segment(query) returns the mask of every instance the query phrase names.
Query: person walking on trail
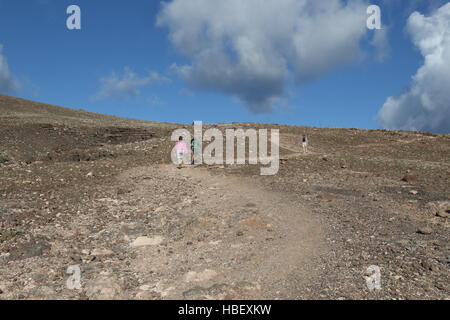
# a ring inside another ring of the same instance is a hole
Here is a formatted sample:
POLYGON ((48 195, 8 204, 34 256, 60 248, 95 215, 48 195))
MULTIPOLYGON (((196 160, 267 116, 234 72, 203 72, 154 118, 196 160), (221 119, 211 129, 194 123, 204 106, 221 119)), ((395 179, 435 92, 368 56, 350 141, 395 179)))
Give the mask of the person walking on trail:
POLYGON ((308 138, 305 134, 302 139, 302 143, 303 151, 306 155, 308 152, 308 138))
POLYGON ((180 169, 182 168, 182 164, 184 159, 186 155, 189 151, 185 142, 182 136, 180 136, 178 141, 175 146, 177 158, 177 168, 180 169))
POLYGON ((193 138, 191 141, 191 164, 194 165, 196 160, 199 156, 201 145, 200 140, 197 138, 193 138))

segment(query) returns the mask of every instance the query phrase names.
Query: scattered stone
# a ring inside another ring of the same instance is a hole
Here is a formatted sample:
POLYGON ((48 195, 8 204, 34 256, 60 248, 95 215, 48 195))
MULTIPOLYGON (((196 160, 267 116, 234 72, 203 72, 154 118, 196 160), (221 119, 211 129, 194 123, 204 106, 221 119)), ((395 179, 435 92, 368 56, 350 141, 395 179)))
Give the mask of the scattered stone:
POLYGON ((317 197, 319 199, 330 201, 334 200, 338 197, 336 195, 329 193, 325 193, 327 194, 322 194, 317 197))
POLYGON ((86 176, 87 177, 93 177, 94 176, 93 172, 89 172, 86 176))
POLYGON ((415 175, 408 174, 406 175, 402 178, 403 183, 404 182, 406 182, 410 184, 414 184, 418 182, 418 177, 415 175))
POLYGON ((135 240, 131 245, 133 247, 153 246, 156 246, 161 244, 164 240, 165 239, 161 236, 156 236, 154 237, 140 237, 135 240))
MULTIPOLYGON (((449 214, 450 205, 439 207, 436 200, 428 212, 423 206, 423 200, 447 199, 446 168, 435 162, 430 176, 420 170, 420 182, 424 182, 424 188, 412 184, 418 179, 407 179, 403 182, 390 180, 395 172, 387 161, 395 147, 387 151, 369 147, 353 172, 353 165, 339 159, 344 148, 318 144, 317 152, 327 149, 334 154, 312 157, 301 157, 285 165, 283 174, 257 182, 267 187, 266 192, 242 194, 225 188, 234 186, 233 180, 242 173, 255 174, 252 166, 236 167, 229 180, 215 172, 209 181, 205 169, 187 169, 181 177, 171 165, 166 166, 172 143, 168 141, 171 129, 139 144, 116 144, 116 139, 100 141, 101 148, 117 150, 121 156, 115 161, 100 161, 87 164, 61 163, 46 174, 45 164, 17 168, 17 179, 7 170, 0 174, 5 185, 0 203, 0 232, 21 229, 26 235, 0 243, 0 278, 9 281, 5 287, 0 282, 0 298, 30 297, 47 298, 55 295, 60 299, 115 299, 120 298, 153 299, 176 298, 235 299, 260 298, 257 285, 233 283, 239 279, 257 279, 276 286, 264 288, 264 296, 279 299, 293 296, 289 290, 297 288, 296 277, 291 277, 295 259, 282 260, 301 250, 302 237, 315 237, 314 228, 305 227, 298 230, 300 238, 296 237, 294 214, 302 209, 302 199, 309 201, 309 207, 320 223, 330 226, 330 239, 320 239, 326 250, 317 254, 324 263, 311 263, 311 267, 323 268, 324 278, 303 287, 298 298, 350 299, 372 299, 363 288, 360 274, 367 265, 378 264, 387 267, 384 289, 374 298, 387 299, 445 298, 449 286, 436 288, 441 283, 446 284, 446 271, 450 261, 446 239, 447 221, 440 218, 449 214), (40 235, 53 246, 47 253, 28 260, 8 261, 9 256, 40 235), (65 290, 67 266, 72 264, 71 255, 79 262, 98 256, 94 264, 80 263, 82 290, 65 290), (431 226, 434 236, 420 236, 413 233, 421 226, 431 226), (365 160, 380 153, 387 158, 377 163, 365 160), (283 213, 284 203, 292 209, 283 221, 276 216, 283 213), (287 197, 265 197, 273 189, 287 197), (242 271, 254 270, 255 276, 247 277, 242 271), (417 197, 407 194, 412 189, 420 190, 417 197), (348 280, 344 285, 339 285, 339 274, 348 280), (89 186, 80 183, 83 179, 92 181, 89 186), (342 270, 333 270, 337 260, 342 270), (212 286, 218 280, 230 282, 212 286), (111 175, 111 180, 95 179, 111 175), (287 244, 288 250, 276 253, 287 244), (268 265, 259 268, 260 260, 268 265), (22 186, 23 178, 31 182, 22 186), (146 167, 134 169, 134 164, 146 167), (159 145, 160 136, 165 145, 159 145), (153 157, 157 151, 161 156, 153 157), (261 270, 267 274, 256 274, 261 270)), ((407 162, 414 171, 429 164, 407 162)), ((380 144, 387 145, 381 138, 380 144)))
POLYGON ((438 216, 439 217, 446 218, 450 217, 450 201, 433 201, 435 202, 430 202, 425 205, 425 208, 430 215, 438 216))
POLYGON ((420 234, 425 235, 429 235, 433 233, 433 230, 431 228, 427 227, 424 227, 420 228, 417 232, 420 234))
POLYGON ((416 195, 420 193, 416 190, 411 190, 409 193, 413 195, 416 195))
POLYGON ((450 218, 450 210, 449 210, 442 209, 438 211, 436 215, 439 217, 444 218, 450 218))
POLYGON ((196 273, 198 272, 191 271, 186 274, 185 277, 184 276, 186 282, 197 282, 206 281, 211 279, 217 276, 217 271, 207 269, 202 272, 196 273))

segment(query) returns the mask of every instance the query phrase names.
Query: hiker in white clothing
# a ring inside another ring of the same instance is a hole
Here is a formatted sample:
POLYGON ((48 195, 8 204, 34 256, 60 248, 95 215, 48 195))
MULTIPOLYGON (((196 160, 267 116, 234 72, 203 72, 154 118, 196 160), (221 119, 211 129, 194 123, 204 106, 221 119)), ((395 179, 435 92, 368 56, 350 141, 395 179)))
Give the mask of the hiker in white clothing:
POLYGON ((302 143, 303 151, 306 155, 308 152, 308 138, 305 134, 302 139, 302 143))

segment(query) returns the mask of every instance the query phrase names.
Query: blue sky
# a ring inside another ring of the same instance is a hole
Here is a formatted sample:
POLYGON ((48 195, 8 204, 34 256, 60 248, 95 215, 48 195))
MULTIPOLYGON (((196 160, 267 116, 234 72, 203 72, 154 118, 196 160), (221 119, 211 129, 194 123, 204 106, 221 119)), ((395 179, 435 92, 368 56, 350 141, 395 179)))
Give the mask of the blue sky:
MULTIPOLYGON (((250 36, 260 37, 261 33, 252 30, 251 22, 274 25, 265 34, 269 33, 273 43, 288 43, 282 32, 272 32, 280 22, 276 18, 266 19, 263 12, 257 17, 254 9, 242 27, 253 50, 250 55, 233 52, 233 46, 218 45, 217 39, 233 42, 234 35, 239 39, 228 19, 203 20, 202 14, 215 16, 214 8, 204 6, 192 13, 183 6, 202 6, 202 0, 184 1, 166 1, 165 7, 160 1, 52 0, 0 0, 0 55, 3 59, 4 77, 14 82, 15 86, 0 86, 2 93, 72 108, 145 120, 185 123, 200 119, 207 123, 230 122, 260 122, 329 127, 422 129, 448 133, 449 126, 442 125, 441 116, 450 123, 450 108, 437 101, 433 115, 423 115, 424 106, 416 105, 417 117, 405 123, 399 112, 409 113, 402 101, 411 101, 413 95, 400 97, 414 86, 412 78, 424 64, 424 56, 411 33, 422 20, 418 19, 407 28, 409 16, 416 10, 424 15, 446 20, 446 11, 439 16, 435 12, 449 1, 413 1, 407 0, 371 1, 381 7, 384 31, 368 30, 356 36, 352 25, 346 24, 348 33, 343 43, 336 43, 337 48, 326 46, 313 56, 324 55, 323 60, 308 57, 294 58, 284 48, 280 54, 272 55, 279 47, 257 47, 250 36), (248 77, 237 78, 245 57, 252 56, 263 48, 269 52, 259 60, 265 68, 265 63, 282 62, 271 74, 261 71, 251 60, 252 69, 246 67, 244 72, 248 77), (74 3, 81 8, 81 30, 68 30, 66 26, 66 8, 74 3), (227 61, 236 73, 225 82, 201 68, 205 66, 220 73, 227 73, 222 64, 213 65, 211 61, 227 61), (192 25, 190 18, 206 25, 205 30, 215 30, 222 33, 211 38, 202 34, 202 29, 186 32, 192 25), (385 32, 379 45, 371 45, 376 32, 385 32), (302 80, 297 79, 313 64, 312 76, 302 80), (268 79, 255 84, 249 83, 260 74, 268 79), (353 41, 357 46, 352 52, 343 50, 350 46, 345 41, 353 41), (384 105, 386 110, 381 121, 375 119, 384 105), (186 43, 193 46, 185 52, 181 45, 186 43), (388 97, 394 97, 394 106, 388 103, 388 97), (209 47, 216 46, 211 58, 209 47), (192 66, 186 73, 182 66, 192 66), (353 58, 338 57, 350 54, 353 58), (259 23, 259 18, 268 20, 259 23)), ((316 36, 326 42, 335 41, 340 35, 323 34, 319 29, 316 36)), ((342 6, 349 5, 346 1, 334 0, 342 6)), ((443 92, 438 87, 424 92, 443 92)), ((335 20, 335 28, 340 28, 340 20, 335 20)), ((306 38, 300 29, 299 39, 306 38)), ((225 13, 230 8, 221 8, 225 13)))

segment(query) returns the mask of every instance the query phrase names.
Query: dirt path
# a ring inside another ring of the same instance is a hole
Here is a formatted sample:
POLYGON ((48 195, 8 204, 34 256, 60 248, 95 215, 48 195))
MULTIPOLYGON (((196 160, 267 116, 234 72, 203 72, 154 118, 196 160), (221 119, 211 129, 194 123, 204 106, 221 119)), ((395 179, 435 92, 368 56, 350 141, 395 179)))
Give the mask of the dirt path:
MULTIPOLYGON (((72 204, 70 210, 59 212, 52 221, 48 221, 29 231, 30 236, 0 257, 9 263, 7 268, 1 268, 0 288, 5 298, 28 297, 39 299, 272 299, 301 299, 313 280, 317 280, 323 264, 322 257, 327 252, 321 222, 289 193, 277 193, 268 189, 251 177, 233 176, 218 167, 186 167, 180 170, 173 165, 148 165, 123 171, 109 181, 108 185, 98 183, 91 187, 83 199, 72 204), (67 286, 69 266, 80 270, 80 289, 73 289, 67 286), (14 279, 31 272, 34 278, 18 283, 14 279), (29 259, 25 265, 22 259, 29 259)), ((85 177, 93 180, 100 171, 96 169, 85 177)))
POLYGON ((241 179, 210 174, 207 169, 190 167, 179 170, 171 166, 161 166, 156 168, 146 167, 131 170, 120 177, 125 185, 136 184, 136 191, 128 195, 128 202, 141 199, 136 211, 153 205, 158 184, 166 190, 161 189, 161 206, 155 209, 146 222, 150 229, 127 236, 131 244, 142 241, 143 246, 130 248, 136 255, 129 266, 138 276, 142 284, 136 298, 146 298, 155 294, 165 299, 230 298, 234 299, 279 298, 295 298, 301 288, 314 273, 313 259, 321 252, 322 235, 318 222, 313 220, 305 208, 284 196, 267 192, 259 187, 241 179))

